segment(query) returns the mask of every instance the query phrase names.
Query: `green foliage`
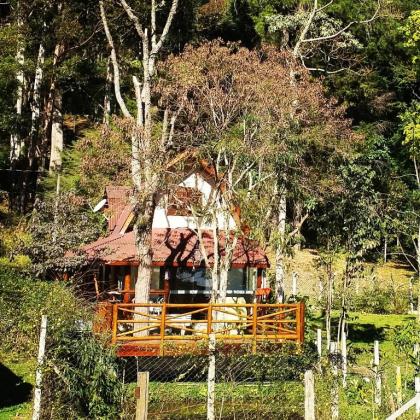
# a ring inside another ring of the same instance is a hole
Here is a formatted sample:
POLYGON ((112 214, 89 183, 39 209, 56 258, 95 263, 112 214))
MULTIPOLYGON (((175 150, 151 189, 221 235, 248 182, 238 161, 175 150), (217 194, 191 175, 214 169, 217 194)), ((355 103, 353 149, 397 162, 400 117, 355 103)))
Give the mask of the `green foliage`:
POLYGON ((46 314, 49 319, 48 333, 50 338, 58 337, 70 327, 72 327, 76 319, 88 319, 90 315, 87 311, 86 305, 81 305, 80 301, 75 298, 69 285, 62 282, 49 282, 32 279, 23 275, 14 269, 2 267, 0 271, 0 333, 2 337, 0 348, 5 351, 9 351, 13 349, 21 354, 36 354, 39 336, 39 327, 42 314, 46 314))
POLYGON ((251 354, 251 350, 250 346, 245 345, 240 348, 235 348, 235 351, 229 351, 229 346, 222 343, 218 345, 219 350, 217 361, 221 376, 227 381, 240 381, 252 379, 261 382, 282 380, 280 381, 298 380, 302 379, 303 374, 307 369, 312 369, 317 361, 316 349, 312 343, 306 343, 301 346, 288 342, 280 344, 262 343, 259 344, 255 355, 251 354), (232 368, 239 364, 244 367, 239 371, 232 368))
POLYGON ((44 399, 49 399, 53 403, 44 406, 43 418, 62 418, 115 419, 123 412, 125 392, 123 383, 119 375, 119 366, 118 359, 113 348, 108 345, 109 336, 102 339, 87 332, 82 332, 74 329, 66 330, 56 341, 47 355, 48 359, 44 384, 45 392, 44 399))
POLYGON ((412 320, 397 328, 394 335, 393 342, 396 348, 401 352, 405 354, 408 359, 413 365, 417 374, 420 374, 420 352, 414 353, 414 346, 418 345, 420 334, 420 324, 417 320, 412 320))
POLYGON ((66 251, 74 250, 79 246, 97 239, 101 231, 101 216, 93 213, 86 205, 83 199, 68 191, 56 197, 45 198, 46 200, 37 202, 30 221, 29 230, 31 240, 21 249, 31 260, 31 272, 36 276, 56 279, 61 278, 64 271, 77 268, 84 264, 84 258, 75 253, 72 258, 64 258, 66 251))
POLYGON ((410 153, 410 155, 417 159, 420 155, 420 101, 413 101, 410 107, 400 116, 402 123, 403 127, 403 131, 404 137, 403 144, 408 146, 410 153))
POLYGON ((408 294, 404 293, 392 284, 381 285, 377 282, 372 286, 363 288, 362 292, 350 296, 350 306, 352 310, 369 313, 380 314, 405 314, 409 308, 408 294))
MULTIPOLYGON (((94 205, 102 198, 107 185, 127 185, 130 181, 130 146, 122 129, 118 128, 118 120, 110 127, 103 125, 83 131, 83 137, 76 140, 72 147, 66 150, 63 157, 63 171, 60 179, 62 191, 76 191, 78 195, 85 197, 89 204, 94 205)), ((44 188, 50 195, 55 193, 56 177, 46 178, 43 184, 44 188)))
POLYGON ((420 58, 420 10, 416 10, 411 13, 402 29, 405 39, 403 46, 408 49, 411 53, 412 59, 412 64, 419 64, 418 62, 420 58))
POLYGON ((93 312, 85 302, 77 298, 69 284, 58 282, 37 281, 23 276, 16 270, 0 268, 0 333, 2 337, 0 348, 1 352, 12 353, 17 357, 27 357, 37 353, 41 315, 48 316, 46 362, 43 385, 43 400, 49 402, 43 405, 43 418, 112 418, 116 418, 121 412, 125 394, 122 381, 119 376, 119 364, 114 350, 109 344, 109 337, 98 337, 88 331, 92 328, 93 312))

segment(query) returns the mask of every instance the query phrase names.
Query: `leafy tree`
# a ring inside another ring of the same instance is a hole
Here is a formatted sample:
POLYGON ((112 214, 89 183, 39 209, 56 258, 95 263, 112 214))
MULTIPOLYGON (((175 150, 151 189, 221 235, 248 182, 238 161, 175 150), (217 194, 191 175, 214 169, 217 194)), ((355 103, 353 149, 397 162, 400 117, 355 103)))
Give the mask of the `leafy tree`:
MULTIPOLYGON (((299 229, 292 229, 286 234, 286 191, 297 191, 310 182, 314 189, 307 194, 308 203, 327 187, 316 167, 330 168, 332 163, 351 150, 351 142, 354 138, 342 108, 336 107, 334 101, 324 98, 322 85, 311 80, 308 72, 297 64, 288 52, 278 52, 273 48, 251 51, 233 44, 224 45, 219 42, 211 42, 194 49, 189 47, 182 55, 169 58, 168 67, 164 69, 168 82, 163 82, 163 94, 168 95, 164 85, 169 82, 169 105, 181 107, 178 124, 181 136, 193 139, 207 150, 207 154, 217 163, 219 150, 242 154, 240 148, 236 148, 237 142, 253 152, 252 157, 238 162, 237 173, 248 172, 242 188, 247 191, 244 217, 253 222, 252 228, 266 233, 265 241, 271 239, 277 251, 276 266, 277 271, 276 290, 279 300, 282 293, 284 274, 284 253, 289 241, 299 229), (290 82, 290 72, 299 73, 299 79, 294 83, 290 82)), ((228 159, 222 154, 219 158, 222 163, 228 159)), ((223 174, 226 169, 221 169, 215 164, 223 174)), ((307 216, 298 222, 303 223, 307 216)))
POLYGON ((84 200, 69 191, 55 197, 48 198, 44 201, 37 201, 29 223, 30 242, 25 247, 24 251, 30 257, 32 265, 31 270, 37 276, 42 278, 55 279, 63 278, 63 273, 69 270, 75 270, 86 263, 84 257, 76 254, 71 258, 64 258, 65 252, 76 249, 80 245, 96 240, 101 231, 101 222, 96 215, 87 209, 84 200))

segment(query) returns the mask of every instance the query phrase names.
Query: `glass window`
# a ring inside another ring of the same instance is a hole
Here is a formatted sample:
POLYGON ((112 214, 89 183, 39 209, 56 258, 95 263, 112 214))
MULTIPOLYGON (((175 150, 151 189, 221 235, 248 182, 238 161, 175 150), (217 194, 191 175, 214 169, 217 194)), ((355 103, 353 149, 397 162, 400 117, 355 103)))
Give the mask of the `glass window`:
POLYGON ((246 280, 247 286, 247 290, 255 290, 257 282, 257 269, 252 267, 250 267, 249 269, 248 267, 247 282, 246 280))
POLYGON ((246 270, 242 269, 230 269, 228 273, 228 285, 227 289, 230 290, 246 290, 246 270))
POLYGON ((135 288, 135 284, 137 280, 138 271, 138 267, 136 266, 131 266, 130 277, 131 275, 131 290, 134 290, 135 288))
POLYGON ((161 267, 153 267, 152 270, 151 283, 150 288, 153 289, 163 289, 163 277, 162 275, 164 270, 162 270, 161 271, 161 267))
POLYGON ((211 280, 210 273, 206 269, 202 268, 195 269, 189 268, 178 267, 176 271, 175 277, 172 282, 171 289, 178 290, 209 290, 211 287, 211 280))

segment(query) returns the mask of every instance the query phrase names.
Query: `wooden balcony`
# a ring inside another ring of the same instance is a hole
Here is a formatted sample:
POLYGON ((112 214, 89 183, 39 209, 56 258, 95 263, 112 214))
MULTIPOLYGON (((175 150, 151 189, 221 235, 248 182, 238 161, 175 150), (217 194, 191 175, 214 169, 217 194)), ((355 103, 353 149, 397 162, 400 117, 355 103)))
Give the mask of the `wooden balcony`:
POLYGON ((232 346, 240 344, 250 344, 253 353, 256 352, 258 343, 264 342, 277 343, 288 341, 303 342, 304 336, 304 303, 288 304, 231 304, 172 304, 168 303, 154 304, 113 303, 112 308, 112 342, 118 346, 118 355, 123 356, 135 356, 168 355, 179 354, 181 349, 188 349, 196 347, 198 343, 205 343, 210 334, 214 334, 217 341, 232 346))

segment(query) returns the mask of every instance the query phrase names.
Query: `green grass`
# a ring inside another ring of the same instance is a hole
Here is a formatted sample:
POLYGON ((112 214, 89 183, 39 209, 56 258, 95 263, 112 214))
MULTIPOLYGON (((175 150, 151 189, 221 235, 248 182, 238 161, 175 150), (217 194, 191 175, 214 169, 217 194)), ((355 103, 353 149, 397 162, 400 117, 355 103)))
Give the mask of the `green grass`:
MULTIPOLYGON (((291 418, 298 413, 303 412, 304 400, 303 384, 296 381, 288 381, 265 384, 224 382, 216 384, 216 410, 218 414, 223 413, 223 418, 241 418, 245 419, 258 418, 270 418, 273 413, 281 413, 281 417, 275 418, 291 418)), ((149 406, 149 411, 153 418, 177 418, 182 419, 206 417, 207 383, 171 383, 151 382, 149 390, 150 399, 149 406)))
POLYGON ((20 358, 10 354, 0 353, 0 382, 2 385, 2 393, 0 397, 0 420, 17 419, 28 419, 31 417, 32 403, 32 389, 35 379, 35 374, 36 362, 34 359, 20 358))
MULTIPOLYGON (((340 411, 343 418, 353 420, 372 419, 375 408, 373 401, 373 374, 372 365, 374 341, 379 340, 380 356, 380 370, 382 374, 383 394, 384 405, 381 412, 375 414, 377 418, 385 418, 392 410, 392 399, 395 404, 396 388, 396 367, 400 366, 402 377, 403 388, 402 392, 403 402, 408 401, 414 394, 413 384, 414 380, 414 368, 405 354, 399 352, 393 341, 397 328, 415 319, 415 315, 377 314, 354 312, 349 314, 348 354, 349 363, 348 368, 348 386, 346 390, 340 392, 340 411)), ((322 406, 322 399, 325 405, 325 412, 330 412, 328 407, 331 379, 322 376, 322 380, 317 391, 318 401, 318 406, 322 406)), ((310 331, 309 340, 315 340, 315 328, 322 328, 323 320, 319 314, 308 320, 310 331)), ((339 313, 335 311, 332 317, 332 326, 337 326, 339 313)), ((336 340, 336 331, 333 327, 333 335, 332 340, 336 340)), ((324 332, 324 344, 325 342, 325 329, 324 332)))

